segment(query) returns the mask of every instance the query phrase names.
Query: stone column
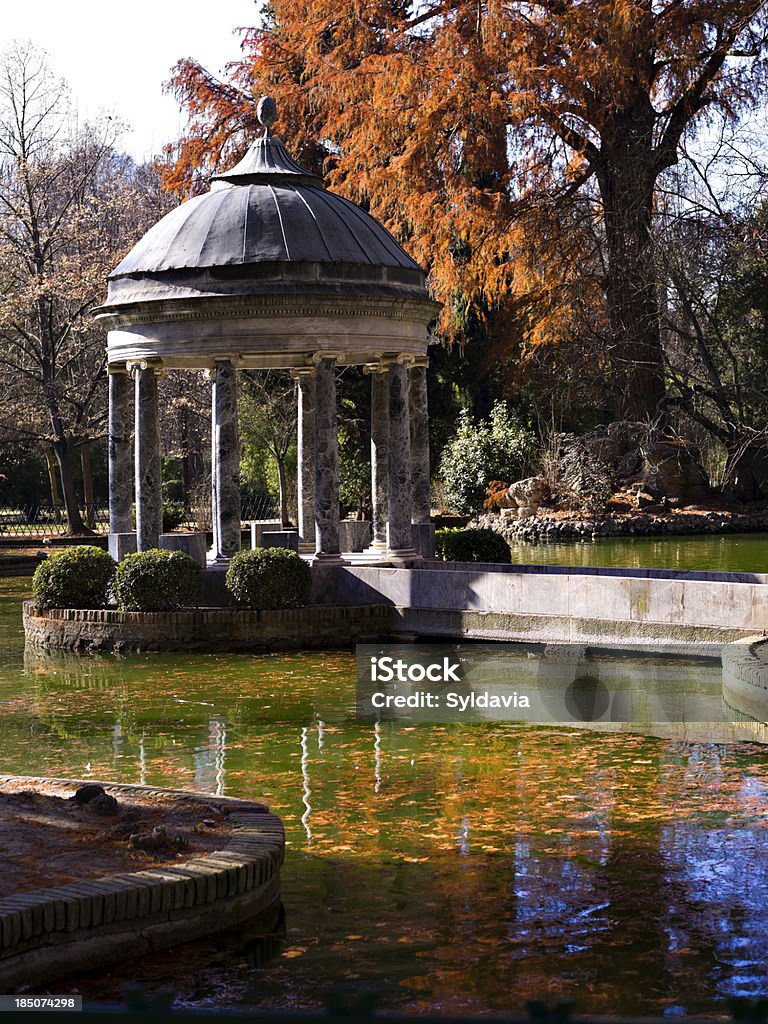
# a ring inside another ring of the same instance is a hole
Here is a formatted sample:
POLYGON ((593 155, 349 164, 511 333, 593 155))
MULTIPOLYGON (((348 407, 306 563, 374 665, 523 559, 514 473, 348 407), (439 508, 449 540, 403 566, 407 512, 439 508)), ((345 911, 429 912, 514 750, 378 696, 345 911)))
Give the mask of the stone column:
POLYGON ((212 406, 212 477, 213 561, 220 562, 229 560, 241 547, 240 458, 237 413, 237 371, 231 359, 216 360, 213 373, 212 406))
POLYGON ((135 366, 135 471, 137 550, 142 551, 158 548, 162 525, 162 504, 161 481, 160 444, 158 416, 158 387, 157 380, 160 361, 143 360, 135 366))
POLYGON ((297 379, 298 391, 298 472, 297 477, 298 529, 301 550, 315 550, 316 542, 315 507, 315 438, 316 376, 314 367, 292 371, 293 376, 297 379))
POLYGON ((318 352, 313 358, 316 365, 315 392, 315 513, 316 535, 316 561, 340 562, 339 525, 338 429, 337 422, 335 365, 337 353, 318 352))
POLYGON ((412 506, 413 523, 418 524, 429 523, 431 510, 429 442, 429 428, 427 390, 427 359, 418 359, 409 371, 409 403, 411 458, 412 506))
POLYGON ((389 432, 388 549, 391 554, 401 557, 411 557, 415 555, 412 534, 411 456, 410 447, 410 435, 407 357, 402 357, 403 361, 392 361, 389 365, 389 432))
POLYGON ((133 487, 133 470, 130 438, 131 430, 131 382, 126 365, 109 367, 108 426, 109 517, 109 526, 111 534, 125 534, 133 532, 132 509, 133 487))
POLYGON ((372 500, 372 537, 371 548, 375 551, 385 551, 387 546, 387 513, 389 477, 389 383, 388 366, 379 364, 373 364, 365 368, 371 376, 371 468, 372 500))

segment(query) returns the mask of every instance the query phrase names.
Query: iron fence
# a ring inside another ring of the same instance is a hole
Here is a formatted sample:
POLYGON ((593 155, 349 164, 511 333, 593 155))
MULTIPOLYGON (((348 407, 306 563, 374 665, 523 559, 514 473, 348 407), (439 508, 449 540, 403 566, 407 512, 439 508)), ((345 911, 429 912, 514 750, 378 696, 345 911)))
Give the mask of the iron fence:
MULTIPOLYGON (((67 519, 65 509, 61 506, 30 504, 26 505, 0 507, 0 538, 53 538, 67 533, 67 519)), ((242 520, 246 522, 252 520, 266 520, 275 518, 277 511, 277 501, 267 493, 247 497, 242 502, 242 520)), ((80 514, 86 526, 98 533, 107 533, 109 528, 109 508, 105 505, 79 505, 80 514)), ((210 505, 199 507, 185 507, 183 517, 174 521, 175 528, 210 529, 210 505)))

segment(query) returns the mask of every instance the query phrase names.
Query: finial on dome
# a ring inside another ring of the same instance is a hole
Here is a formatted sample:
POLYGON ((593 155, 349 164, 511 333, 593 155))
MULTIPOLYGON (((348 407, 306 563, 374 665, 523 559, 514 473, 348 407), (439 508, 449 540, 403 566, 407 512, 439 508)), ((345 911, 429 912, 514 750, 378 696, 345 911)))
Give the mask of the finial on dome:
POLYGON ((257 116, 264 129, 264 138, 270 137, 270 130, 278 118, 277 107, 274 99, 269 96, 262 96, 257 107, 257 116))

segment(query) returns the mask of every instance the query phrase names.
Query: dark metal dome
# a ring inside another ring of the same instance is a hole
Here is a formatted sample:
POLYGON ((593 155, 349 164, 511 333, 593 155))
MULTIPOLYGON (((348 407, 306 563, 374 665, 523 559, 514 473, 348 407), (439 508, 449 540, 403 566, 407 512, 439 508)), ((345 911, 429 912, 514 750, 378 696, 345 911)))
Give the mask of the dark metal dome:
POLYGON ((108 277, 108 297, 93 315, 109 329, 109 362, 160 357, 168 365, 200 365, 226 341, 246 365, 302 365, 310 346, 343 352, 346 362, 366 362, 370 353, 394 350, 419 356, 426 351, 428 325, 438 309, 427 293, 425 274, 384 227, 357 205, 323 188, 321 178, 294 161, 280 140, 268 134, 277 115, 271 100, 262 100, 258 110, 266 131, 236 166, 214 178, 210 192, 181 204, 149 230, 108 277))
POLYGON ((420 269, 383 226, 353 203, 322 188, 321 180, 294 162, 279 139, 259 138, 239 165, 214 180, 213 190, 180 206, 154 225, 110 275, 112 281, 125 275, 278 261, 347 263, 420 269))

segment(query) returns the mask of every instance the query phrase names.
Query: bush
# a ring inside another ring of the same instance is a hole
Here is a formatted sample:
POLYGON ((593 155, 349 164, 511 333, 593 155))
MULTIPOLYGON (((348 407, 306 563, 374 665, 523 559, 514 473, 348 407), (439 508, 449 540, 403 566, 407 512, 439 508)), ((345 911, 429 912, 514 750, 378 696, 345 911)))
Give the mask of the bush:
POLYGON ((180 551, 160 550, 150 550, 144 552, 129 554, 118 566, 115 574, 114 591, 120 610, 159 611, 196 606, 199 598, 202 567, 190 556, 180 551))
POLYGON ((491 529, 478 528, 474 529, 445 529, 436 531, 436 558, 448 561, 498 563, 511 564, 511 552, 508 544, 502 535, 491 529))
POLYGON ((226 577, 226 587, 239 605, 254 609, 276 609, 303 607, 309 603, 311 584, 311 571, 309 565, 294 552, 280 547, 240 551, 232 559, 226 577))
POLYGON ((186 518, 186 509, 182 501, 164 500, 162 503, 162 533, 170 532, 177 528, 186 518))
POLYGON ((456 513, 467 514, 481 510, 490 480, 516 481, 522 476, 534 444, 535 437, 512 416, 504 403, 500 402, 494 406, 488 419, 475 422, 466 410, 460 414, 454 435, 443 450, 440 465, 440 473, 444 482, 444 494, 447 505, 456 513))
POLYGON ((102 608, 106 606, 109 594, 109 588, 115 573, 115 562, 107 552, 95 546, 77 546, 49 556, 36 570, 33 577, 33 593, 36 605, 39 609, 58 608, 102 608))

